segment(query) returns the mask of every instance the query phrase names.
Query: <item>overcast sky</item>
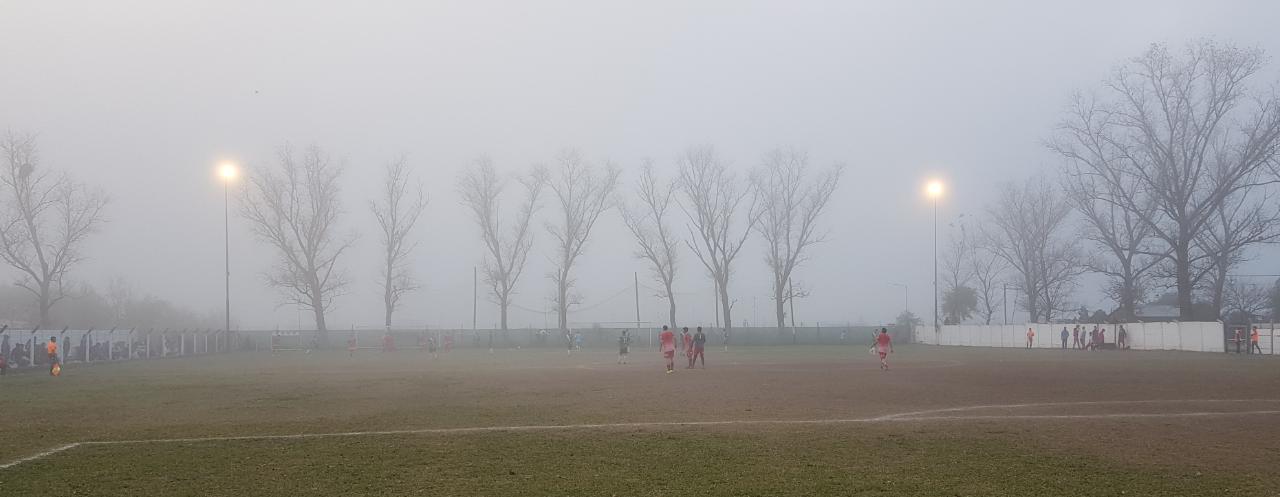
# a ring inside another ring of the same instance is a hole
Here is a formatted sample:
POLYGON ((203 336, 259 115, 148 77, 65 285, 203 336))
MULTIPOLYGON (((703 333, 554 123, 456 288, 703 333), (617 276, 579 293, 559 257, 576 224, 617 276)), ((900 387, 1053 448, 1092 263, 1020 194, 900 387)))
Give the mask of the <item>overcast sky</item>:
MULTIPOLYGON (((1177 45, 1201 36, 1259 47, 1280 56, 1280 2, 741 2, 608 2, 30 1, 0 0, 0 128, 38 133, 44 166, 63 170, 110 193, 109 221, 86 249, 91 258, 71 276, 103 288, 110 277, 121 274, 145 292, 200 311, 222 311, 222 187, 214 175, 215 163, 228 158, 253 167, 271 167, 281 144, 318 145, 344 162, 344 228, 362 236, 343 263, 354 283, 328 318, 332 329, 381 325, 377 230, 367 207, 386 162, 403 153, 429 190, 430 205, 416 237, 422 242, 413 262, 423 286, 396 319, 405 326, 471 326, 471 268, 481 261, 478 234, 453 190, 460 169, 480 154, 491 156, 502 171, 516 172, 572 146, 594 160, 612 159, 624 169, 624 190, 633 188, 640 159, 651 156, 669 178, 675 154, 689 145, 713 144, 744 176, 770 148, 784 144, 805 149, 818 167, 841 161, 849 168, 825 219, 830 235, 795 276, 813 295, 795 304, 799 322, 890 321, 903 306, 902 283, 909 286, 910 308, 927 319, 931 302, 931 215, 920 188, 927 177, 943 177, 950 185, 940 213, 942 237, 958 214, 979 215, 1000 181, 1023 178, 1059 164, 1043 146, 1073 89, 1093 89, 1112 67, 1158 41, 1177 45)), ((653 287, 616 212, 609 212, 593 235, 577 273, 586 309, 570 317, 574 324, 633 320, 632 274, 653 287)), ((281 308, 261 276, 273 260, 269 248, 253 239, 244 221, 231 219, 232 311, 241 327, 295 327, 300 317, 294 307, 281 308)), ((735 321, 770 321, 769 278, 757 236, 735 266, 735 321)), ((692 254, 685 250, 677 283, 682 324, 712 322, 712 285, 692 254)), ((549 293, 550 238, 540 228, 529 268, 515 299, 522 308, 541 309, 549 293)), ((662 322, 666 306, 642 289, 643 319, 662 322)), ((543 326, 542 313, 514 310, 511 325, 543 326)), ((1083 289, 1076 299, 1091 308, 1109 306, 1095 290, 1083 289)), ((480 327, 495 323, 494 306, 481 298, 480 327)), ((1272 63, 1255 83, 1280 81, 1280 65, 1272 63)), ((1246 269, 1275 267, 1275 250, 1246 269)))

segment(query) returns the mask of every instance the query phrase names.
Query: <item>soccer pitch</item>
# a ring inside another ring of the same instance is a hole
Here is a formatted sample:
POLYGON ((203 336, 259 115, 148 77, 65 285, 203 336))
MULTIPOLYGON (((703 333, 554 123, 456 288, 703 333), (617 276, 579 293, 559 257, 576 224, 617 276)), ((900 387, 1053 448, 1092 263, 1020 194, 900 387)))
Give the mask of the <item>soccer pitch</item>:
POLYGON ((0 440, 0 495, 867 495, 1273 495, 1280 486, 1280 363, 1269 357, 1195 353, 1034 350, 899 346, 886 373, 863 346, 710 348, 707 368, 664 374, 660 354, 634 346, 630 364, 618 365, 613 351, 515 350, 456 350, 434 358, 418 351, 301 354, 254 353, 69 367, 59 379, 32 372, 0 378, 4 423, 0 440))

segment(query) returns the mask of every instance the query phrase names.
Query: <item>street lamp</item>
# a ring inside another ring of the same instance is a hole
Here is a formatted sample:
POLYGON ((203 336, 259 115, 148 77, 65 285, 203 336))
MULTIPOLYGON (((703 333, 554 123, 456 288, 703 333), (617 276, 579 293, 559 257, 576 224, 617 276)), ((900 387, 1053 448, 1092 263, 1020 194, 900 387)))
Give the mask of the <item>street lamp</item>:
POLYGON ((225 332, 230 334, 230 300, 229 281, 230 277, 229 262, 229 185, 239 176, 239 169, 236 164, 229 162, 224 162, 218 166, 218 174, 222 180, 224 185, 224 232, 225 296, 225 332))
POLYGON ((940 332, 938 316, 938 279, 937 236, 937 211, 938 199, 944 194, 944 184, 938 180, 930 180, 926 186, 926 194, 933 200, 933 263, 934 269, 933 282, 934 304, 933 309, 935 334, 940 332))

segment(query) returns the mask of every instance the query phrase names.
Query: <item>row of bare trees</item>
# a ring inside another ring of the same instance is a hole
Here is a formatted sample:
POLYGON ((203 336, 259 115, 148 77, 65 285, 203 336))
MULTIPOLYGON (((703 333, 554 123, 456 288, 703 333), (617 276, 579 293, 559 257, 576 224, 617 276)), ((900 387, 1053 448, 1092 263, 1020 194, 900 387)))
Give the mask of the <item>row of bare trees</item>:
POLYGON ((1034 321, 1047 321, 1071 310, 1070 297, 1081 274, 1092 272, 1107 278, 1106 295, 1116 303, 1115 317, 1127 319, 1162 286, 1174 290, 1180 320, 1217 319, 1232 310, 1254 313, 1266 303, 1265 290, 1233 280, 1233 271, 1250 258, 1253 247, 1280 239, 1280 204, 1275 197, 1280 175, 1280 99, 1273 85, 1261 89, 1248 84, 1263 68, 1266 60, 1262 51, 1201 40, 1178 52, 1160 44, 1117 67, 1098 91, 1076 95, 1047 147, 1064 159, 1059 182, 1040 176, 1021 184, 1005 184, 977 234, 963 234, 954 241, 943 261, 948 273, 945 312, 950 322, 968 319, 970 279, 978 280, 980 299, 990 303, 986 274, 1008 272, 1004 279, 1019 291, 1018 305, 1034 321))
POLYGON ((749 180, 741 179, 711 147, 690 147, 676 157, 677 176, 669 180, 660 179, 652 160, 643 161, 632 195, 619 194, 620 169, 608 163, 599 169, 570 150, 557 155, 554 175, 541 165, 518 179, 525 189, 517 213, 502 213, 498 206, 505 184, 488 159, 477 160, 460 178, 458 190, 478 225, 486 250, 483 273, 503 317, 500 325, 506 330, 506 315, 516 283, 522 276, 532 242, 531 224, 544 183, 554 194, 558 211, 545 227, 556 245, 553 274, 559 326, 567 329, 570 306, 580 302, 580 297, 572 292, 574 281, 572 270, 601 214, 615 205, 637 245, 635 256, 648 264, 654 280, 662 287, 659 296, 667 301, 670 326, 677 324, 677 293, 674 287, 682 245, 692 251, 714 284, 724 323, 731 329, 733 302, 728 291, 735 261, 753 231, 766 239, 766 262, 773 271, 778 324, 782 327, 785 303, 795 295, 787 284, 794 270, 806 260, 807 248, 823 239, 817 220, 837 186, 841 167, 811 177, 807 155, 794 149, 780 149, 768 154, 749 180), (685 230, 679 230, 673 217, 675 209, 684 214, 685 230), (505 215, 515 220, 509 225, 502 224, 505 215))
MULTIPOLYGON (((551 166, 535 165, 527 173, 513 178, 500 175, 490 158, 478 158, 459 177, 456 187, 462 204, 475 220, 484 249, 483 274, 489 295, 500 311, 500 327, 507 330, 509 313, 535 239, 534 219, 542 206, 543 191, 549 191, 556 210, 543 224, 554 246, 551 273, 559 328, 568 329, 570 309, 583 301, 576 291, 575 267, 603 215, 616 206, 638 246, 635 256, 648 262, 668 304, 670 325, 676 324, 677 293, 674 284, 681 244, 693 252, 714 282, 724 322, 731 328, 733 303, 728 294, 734 264, 752 232, 766 240, 765 262, 773 273, 777 319, 781 328, 785 316, 784 305, 798 294, 789 283, 796 268, 806 261, 809 247, 825 239, 817 221, 839 183, 841 166, 812 175, 807 154, 789 147, 768 153, 749 179, 741 179, 711 147, 691 147, 676 157, 677 177, 661 180, 651 160, 642 165, 633 196, 619 193, 621 169, 607 161, 597 165, 571 149, 559 153, 551 166), (684 214, 686 237, 674 223, 673 207, 684 214), (518 197, 508 190, 512 179, 522 187, 518 197)), ((240 197, 239 211, 259 238, 273 247, 278 257, 267 282, 281 291, 282 302, 311 310, 318 330, 326 330, 325 313, 348 286, 348 278, 337 261, 354 243, 355 235, 339 233, 341 167, 314 145, 299 153, 287 146, 280 151, 278 170, 259 170, 250 176, 240 197)), ((403 295, 417 288, 409 262, 416 243, 411 235, 428 203, 420 185, 414 187, 404 158, 389 164, 379 198, 368 203, 380 229, 384 259, 380 274, 387 327, 403 295)))

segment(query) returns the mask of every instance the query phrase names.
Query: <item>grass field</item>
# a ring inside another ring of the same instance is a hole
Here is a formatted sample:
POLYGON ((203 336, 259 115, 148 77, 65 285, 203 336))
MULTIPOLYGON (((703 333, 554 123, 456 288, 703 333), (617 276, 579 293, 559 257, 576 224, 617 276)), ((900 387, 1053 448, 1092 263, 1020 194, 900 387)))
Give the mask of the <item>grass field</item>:
POLYGON ((0 379, 0 465, 74 445, 0 470, 0 495, 227 495, 1021 495, 1280 495, 1280 359, 1197 353, 1106 352, 901 346, 885 374, 863 346, 710 349, 708 369, 664 374, 658 354, 638 350, 629 365, 617 365, 612 351, 512 350, 458 350, 434 359, 418 352, 303 355, 255 353, 71 367, 58 379, 30 372, 0 379))

